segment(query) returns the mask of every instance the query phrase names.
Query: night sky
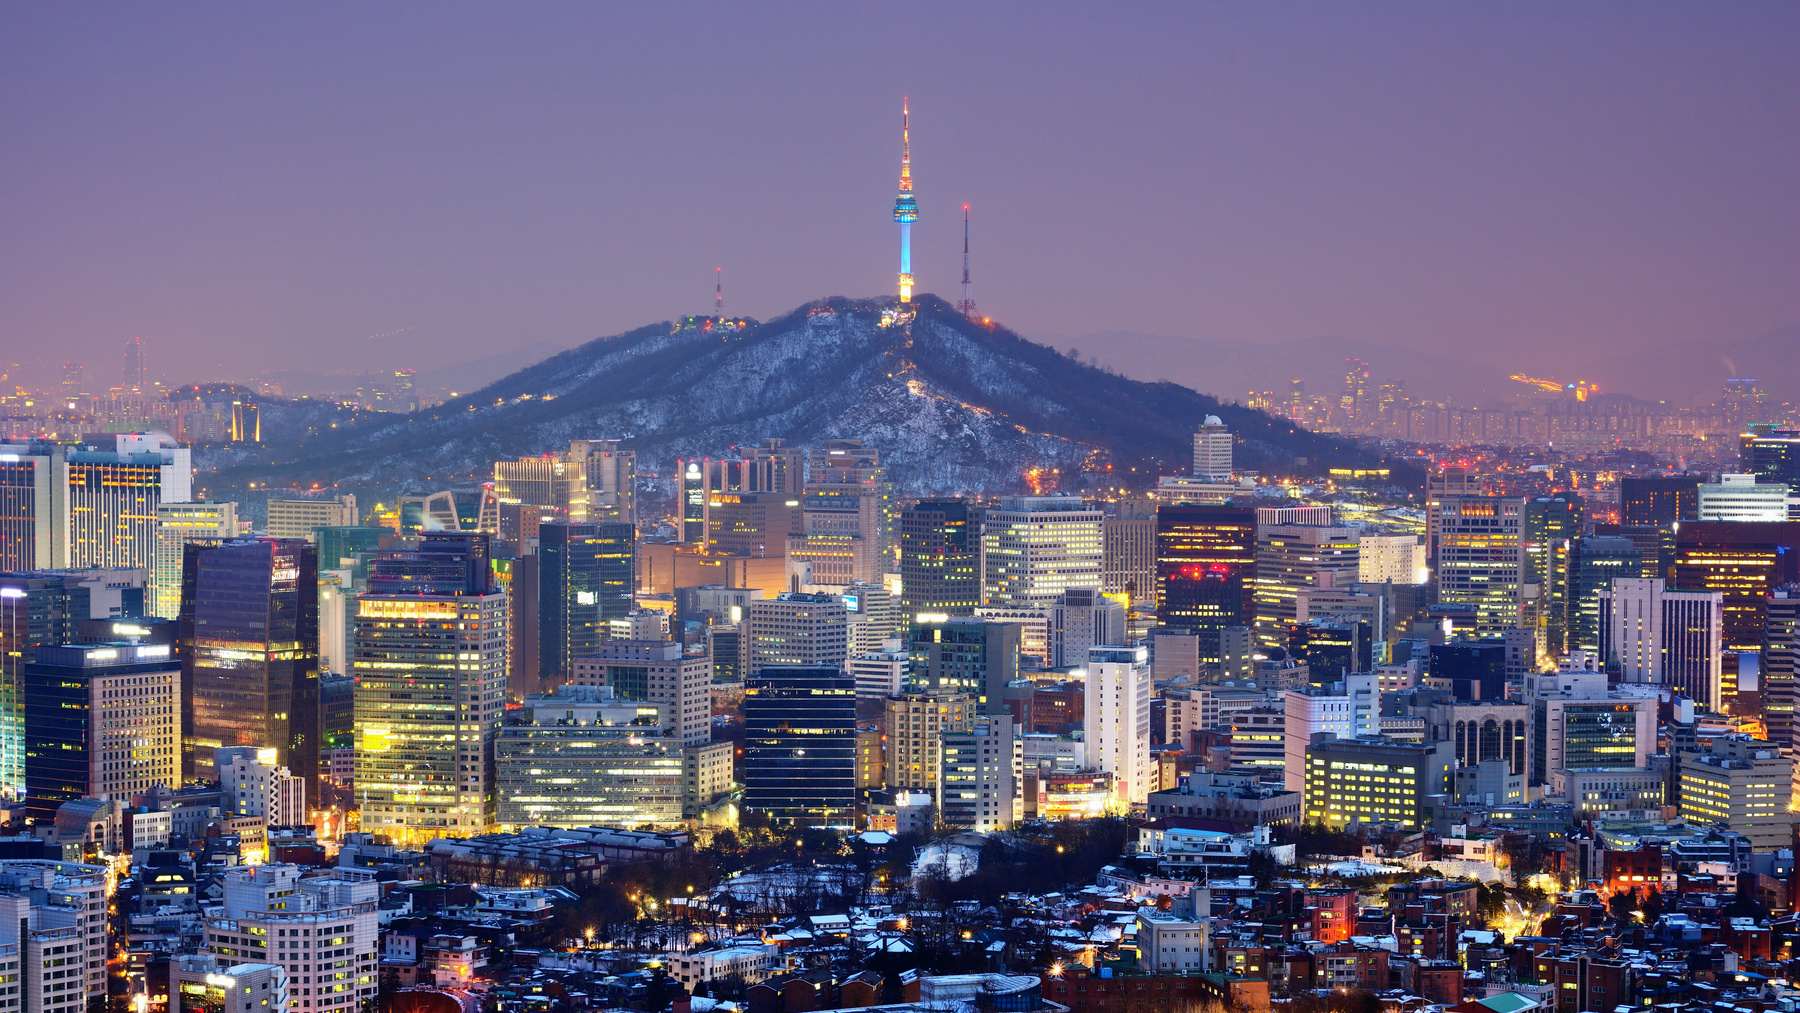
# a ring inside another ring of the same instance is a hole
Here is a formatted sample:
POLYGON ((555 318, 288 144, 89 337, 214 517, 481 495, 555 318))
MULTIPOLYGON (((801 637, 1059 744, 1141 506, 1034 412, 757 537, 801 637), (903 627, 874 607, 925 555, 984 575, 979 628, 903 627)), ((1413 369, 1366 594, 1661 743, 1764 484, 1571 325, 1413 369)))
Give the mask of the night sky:
POLYGON ((814 297, 892 293, 899 231, 892 221, 901 95, 911 96, 920 216, 913 241, 920 290, 958 297, 962 202, 973 205, 975 295, 984 312, 1028 335, 1117 330, 1266 342, 1332 334, 1541 368, 1623 349, 1743 338, 1800 321, 1800 5, 1776 3, 967 5, 10 4, 0 13, 0 356, 31 367, 75 357, 112 378, 126 338, 142 335, 153 371, 177 380, 245 378, 270 369, 429 368, 536 343, 564 345, 710 307, 714 266, 724 267, 727 310, 766 319, 814 297))

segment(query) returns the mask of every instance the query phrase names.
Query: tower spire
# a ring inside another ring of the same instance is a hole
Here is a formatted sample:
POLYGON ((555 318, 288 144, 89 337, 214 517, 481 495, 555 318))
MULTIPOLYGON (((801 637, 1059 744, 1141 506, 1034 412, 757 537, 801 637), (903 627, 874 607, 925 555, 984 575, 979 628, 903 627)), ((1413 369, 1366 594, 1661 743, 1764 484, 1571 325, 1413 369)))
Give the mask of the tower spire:
POLYGON ((893 213, 894 220, 901 225, 901 264, 898 278, 899 300, 902 304, 910 302, 913 286, 910 252, 910 231, 912 222, 917 220, 918 210, 914 194, 910 160, 909 102, 903 95, 902 150, 902 160, 898 191, 893 213))
POLYGON ((976 315, 976 307, 971 295, 969 240, 969 206, 966 202, 963 206, 964 216, 964 234, 962 284, 962 297, 958 304, 958 311, 972 320, 976 315))

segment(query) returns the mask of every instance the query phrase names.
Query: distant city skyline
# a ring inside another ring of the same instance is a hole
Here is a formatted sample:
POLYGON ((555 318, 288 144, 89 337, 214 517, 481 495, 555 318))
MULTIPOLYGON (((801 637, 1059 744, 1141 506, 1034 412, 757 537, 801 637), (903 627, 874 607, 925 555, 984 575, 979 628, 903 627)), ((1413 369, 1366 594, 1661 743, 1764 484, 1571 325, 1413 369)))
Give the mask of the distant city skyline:
POLYGON ((459 11, 408 8, 211 11, 16 9, 3 13, 0 212, 10 238, 0 268, 0 367, 17 361, 41 384, 68 358, 107 380, 121 375, 126 341, 142 336, 148 373, 179 381, 239 379, 281 370, 433 368, 532 346, 539 353, 713 307, 714 268, 723 267, 725 311, 766 319, 817 297, 893 292, 893 107, 910 96, 922 212, 913 240, 919 293, 960 296, 960 203, 971 204, 974 294, 985 313, 1028 336, 1124 331, 1269 345, 1328 336, 1535 370, 1682 343, 1742 341, 1800 322, 1800 202, 1790 181, 1800 147, 1800 72, 1788 58, 1800 21, 1793 8, 1564 7, 1148 9, 1133 19, 1079 7, 961 9, 924 4, 896 39, 889 8, 459 11))

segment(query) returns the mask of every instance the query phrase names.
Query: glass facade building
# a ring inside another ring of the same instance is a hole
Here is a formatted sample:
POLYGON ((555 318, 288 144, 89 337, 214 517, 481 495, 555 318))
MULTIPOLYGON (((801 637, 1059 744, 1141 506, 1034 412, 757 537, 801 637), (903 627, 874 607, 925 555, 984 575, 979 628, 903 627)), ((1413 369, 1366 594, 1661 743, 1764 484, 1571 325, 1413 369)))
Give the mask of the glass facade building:
POLYGON ((681 739, 663 736, 663 707, 653 702, 622 699, 605 687, 564 685, 554 695, 530 696, 500 730, 496 744, 499 824, 504 828, 538 825, 570 827, 664 825, 681 824, 684 810, 684 761, 681 739))
POLYGON ((607 636, 607 622, 630 615, 635 589, 635 528, 625 523, 553 522, 539 527, 538 576, 539 675, 545 688, 552 688, 570 678, 573 659, 593 652, 607 636))
POLYGON ((1157 615, 1163 627, 1194 629, 1200 636, 1200 663, 1218 663, 1221 659, 1220 633, 1230 627, 1252 627, 1255 617, 1257 511, 1249 507, 1174 504, 1158 506, 1156 523, 1157 615))
POLYGON ((856 796, 856 721, 854 680, 837 669, 768 667, 746 680, 743 776, 745 787, 744 808, 783 823, 813 825, 850 824, 854 819, 856 796))
POLYGON ((981 603, 980 526, 977 510, 964 500, 924 500, 901 512, 898 526, 900 557, 902 619, 908 623, 919 613, 971 615, 981 603))
POLYGON ((1725 651, 1758 652, 1762 645, 1768 597, 1775 588, 1800 580, 1800 522, 1686 522, 1676 529, 1676 553, 1669 586, 1672 590, 1717 592, 1723 595, 1723 646, 1725 651))

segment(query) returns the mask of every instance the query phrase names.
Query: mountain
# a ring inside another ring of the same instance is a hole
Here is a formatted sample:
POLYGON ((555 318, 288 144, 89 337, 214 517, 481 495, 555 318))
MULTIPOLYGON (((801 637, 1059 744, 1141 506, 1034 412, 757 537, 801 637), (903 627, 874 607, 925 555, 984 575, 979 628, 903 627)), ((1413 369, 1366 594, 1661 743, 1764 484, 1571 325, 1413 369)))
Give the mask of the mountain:
MULTIPOLYGON (((419 370, 414 377, 415 388, 424 391, 465 391, 478 389, 515 371, 521 363, 534 363, 563 350, 565 346, 534 342, 504 352, 472 360, 419 370)), ((365 377, 363 373, 347 371, 328 373, 300 370, 283 370, 270 373, 268 378, 280 384, 285 393, 291 396, 317 395, 343 392, 353 388, 365 377)), ((385 374, 383 370, 372 370, 378 375, 385 374)))
MULTIPOLYGON (((514 373, 471 395, 411 414, 366 416, 255 455, 219 460, 220 470, 205 482, 211 489, 325 484, 374 491, 464 484, 486 478, 494 460, 561 448, 574 438, 617 438, 639 452, 643 472, 663 469, 677 457, 714 455, 770 436, 809 446, 828 438, 857 438, 881 449, 895 481, 909 494, 1021 491, 1030 469, 1060 470, 1066 490, 1085 463, 1109 459, 1123 484, 1148 485, 1151 475, 1188 470, 1192 431, 1208 414, 1219 414, 1238 436, 1240 467, 1275 472, 1321 473, 1326 466, 1375 466, 1377 454, 1171 383, 1143 383, 1085 364, 997 326, 971 322, 937 297, 923 296, 912 304, 912 317, 894 322, 895 300, 826 299, 765 323, 690 318, 680 324, 660 323, 584 344, 514 373)), ((1423 481, 1399 463, 1396 482, 1423 481)))

